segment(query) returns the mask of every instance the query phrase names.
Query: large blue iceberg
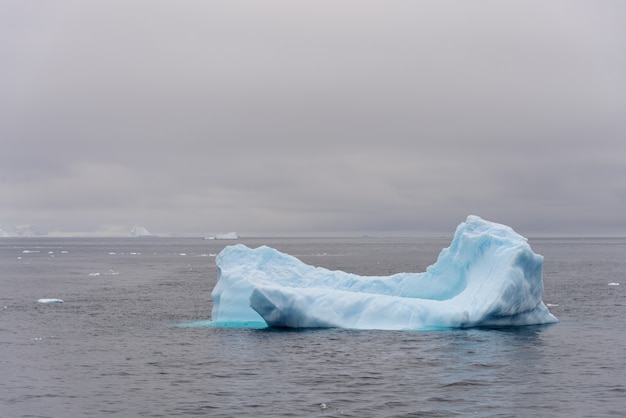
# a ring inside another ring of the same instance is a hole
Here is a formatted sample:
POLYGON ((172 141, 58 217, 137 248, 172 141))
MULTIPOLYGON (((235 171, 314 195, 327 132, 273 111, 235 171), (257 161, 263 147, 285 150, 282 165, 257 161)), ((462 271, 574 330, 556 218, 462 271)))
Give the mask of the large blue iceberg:
POLYGON ((217 325, 265 322, 270 327, 317 328, 335 327, 358 329, 412 330, 445 327, 453 328, 515 326, 553 323, 557 321, 542 301, 543 283, 542 278, 543 256, 533 253, 526 239, 507 226, 486 221, 476 216, 470 216, 458 226, 450 246, 442 250, 436 262, 423 273, 401 273, 389 276, 364 276, 307 265, 296 258, 266 246, 252 249, 240 244, 226 247, 217 257, 218 281, 212 293, 213 302, 212 321, 217 325))

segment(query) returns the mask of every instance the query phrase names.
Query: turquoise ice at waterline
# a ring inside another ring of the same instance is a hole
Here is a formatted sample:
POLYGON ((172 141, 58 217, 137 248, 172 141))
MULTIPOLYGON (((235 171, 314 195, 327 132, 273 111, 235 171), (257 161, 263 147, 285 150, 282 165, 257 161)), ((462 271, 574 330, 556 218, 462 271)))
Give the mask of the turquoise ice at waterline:
POLYGON ((217 326, 230 326, 246 323, 264 323, 272 327, 305 328, 326 328, 333 327, 355 329, 412 330, 435 328, 453 328, 536 325, 558 322, 541 300, 543 289, 543 257, 533 252, 525 237, 518 234, 510 227, 484 220, 477 216, 471 215, 457 227, 452 243, 439 254, 437 261, 422 273, 401 273, 389 276, 364 276, 307 265, 296 258, 266 246, 251 249, 242 244, 225 247, 217 257, 218 281, 212 293, 213 302, 212 323, 217 326))

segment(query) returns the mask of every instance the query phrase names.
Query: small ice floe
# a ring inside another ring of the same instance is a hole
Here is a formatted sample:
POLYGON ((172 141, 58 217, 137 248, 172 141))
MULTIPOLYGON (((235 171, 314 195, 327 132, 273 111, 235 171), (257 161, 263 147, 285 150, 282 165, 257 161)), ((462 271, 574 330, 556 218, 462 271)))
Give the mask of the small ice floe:
POLYGON ((61 254, 68 254, 68 251, 67 250, 63 250, 62 249, 61 254))
POLYGON ((549 307, 557 307, 560 305, 556 304, 547 303, 546 306, 549 307))
POLYGON ((621 284, 617 282, 612 282, 607 284, 609 285, 607 286, 618 286, 621 284))
POLYGON ((188 254, 184 253, 181 253, 178 255, 182 256, 186 256, 188 254))
POLYGON ((35 253, 39 253, 41 251, 35 250, 23 250, 22 253, 25 254, 35 253))
POLYGON ((109 255, 116 255, 116 253, 114 252, 109 252, 109 255))
POLYGON ((61 299, 53 298, 42 298, 37 301, 38 303, 49 304, 63 303, 65 302, 61 299))
POLYGON ((139 252, 131 252, 128 254, 133 255, 141 255, 141 253, 139 252))
POLYGON ((95 277, 95 276, 99 276, 101 274, 98 272, 91 272, 93 273, 89 273, 88 276, 95 277))
POLYGON ((328 408, 328 406, 324 403, 322 403, 319 405, 320 409, 320 410, 324 410, 328 408))
POLYGON ((119 272, 112 270, 114 269, 110 269, 105 273, 103 274, 108 275, 118 275, 119 273, 119 272))
POLYGON ((45 336, 43 337, 33 337, 29 339, 32 341, 41 341, 47 338, 52 339, 57 338, 54 336, 45 336))

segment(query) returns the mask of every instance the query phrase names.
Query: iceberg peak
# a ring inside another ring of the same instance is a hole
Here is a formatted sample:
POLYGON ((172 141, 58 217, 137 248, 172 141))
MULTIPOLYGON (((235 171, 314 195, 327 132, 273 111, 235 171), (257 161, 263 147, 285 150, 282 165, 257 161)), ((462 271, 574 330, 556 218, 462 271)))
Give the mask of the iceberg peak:
POLYGON ((423 273, 400 273, 389 276, 364 276, 307 265, 296 258, 265 246, 251 249, 241 244, 227 247, 217 256, 218 281, 212 293, 213 301, 212 319, 216 324, 224 323, 265 322, 268 326, 300 328, 336 327, 358 329, 422 329, 438 327, 514 326, 553 323, 557 321, 542 301, 543 283, 543 257, 533 252, 525 237, 518 234, 510 227, 484 220, 477 216, 470 215, 457 228, 450 246, 442 250, 436 262, 423 273))

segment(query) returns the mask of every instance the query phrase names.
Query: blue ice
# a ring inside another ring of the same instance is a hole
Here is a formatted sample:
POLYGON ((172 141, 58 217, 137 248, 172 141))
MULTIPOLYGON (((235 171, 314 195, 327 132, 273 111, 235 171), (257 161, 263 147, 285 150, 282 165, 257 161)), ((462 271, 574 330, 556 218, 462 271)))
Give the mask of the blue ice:
POLYGON ((412 330, 445 327, 514 326, 544 324, 558 322, 542 301, 543 283, 542 275, 543 257, 533 252, 526 239, 507 226, 487 221, 472 215, 458 226, 450 246, 442 250, 436 262, 423 273, 401 273, 389 276, 364 276, 307 265, 296 258, 266 246, 251 249, 242 244, 226 247, 217 257, 218 281, 212 293, 213 303, 212 318, 213 324, 254 323, 264 322, 272 327, 307 328, 322 328, 333 327, 357 329, 412 330))

